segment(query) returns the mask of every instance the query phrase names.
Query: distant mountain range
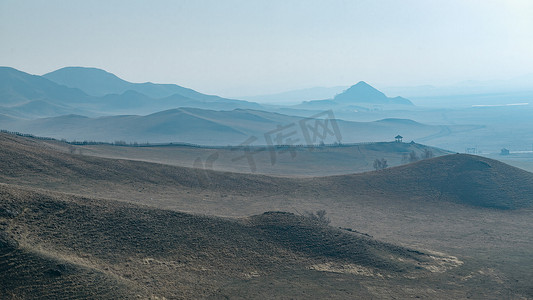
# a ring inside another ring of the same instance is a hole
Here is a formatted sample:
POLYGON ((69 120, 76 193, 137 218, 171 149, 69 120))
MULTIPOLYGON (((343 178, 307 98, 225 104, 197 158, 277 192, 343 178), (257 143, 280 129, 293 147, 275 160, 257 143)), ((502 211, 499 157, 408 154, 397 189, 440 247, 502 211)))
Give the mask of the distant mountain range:
MULTIPOLYGON (((100 69, 81 67, 66 67, 46 74, 42 76, 33 75, 8 67, 0 67, 0 113, 13 117, 30 119, 42 117, 53 117, 68 114, 77 114, 87 116, 95 116, 125 114, 148 114, 170 109, 185 107, 220 110, 245 109, 258 109, 269 110, 269 108, 254 102, 224 98, 213 95, 207 95, 175 84, 133 83, 124 80, 113 74, 100 69)), ((374 106, 389 107, 412 105, 410 101, 401 97, 391 98, 364 82, 360 82, 329 100, 318 100, 305 102, 298 107, 319 110, 349 106, 374 107, 374 106)), ((307 95, 311 96, 318 91, 308 91, 307 95)), ((322 96, 331 92, 322 91, 322 96)), ((337 87, 335 91, 340 91, 341 87, 337 87)), ((281 100, 284 95, 278 95, 281 100)))
MULTIPOLYGON (((474 81, 464 81, 453 84, 437 86, 433 85, 405 86, 385 86, 380 88, 380 91, 390 95, 401 95, 413 100, 414 104, 422 106, 443 107, 469 107, 473 105, 486 104, 499 104, 514 103, 524 101, 528 102, 533 95, 533 74, 526 75, 506 80, 474 81)), ((314 106, 318 105, 311 100, 324 99, 332 99, 337 95, 350 88, 349 86, 337 86, 333 87, 313 87, 304 89, 292 90, 280 93, 242 97, 245 100, 277 104, 281 103, 294 104, 305 101, 307 105, 312 101, 314 106)))
POLYGON ((89 116, 121 114, 143 114, 181 107, 190 107, 216 109, 225 109, 246 108, 261 109, 260 104, 239 100, 227 99, 216 96, 206 95, 174 84, 132 83, 123 80, 108 72, 92 68, 70 67, 61 69, 42 76, 32 75, 7 67, 0 67, 0 113, 21 118, 52 117, 67 114, 79 114, 89 116))
POLYGON ((431 85, 394 87, 389 87, 383 88, 386 92, 405 95, 411 98, 415 98, 419 99, 428 98, 473 95, 485 95, 496 94, 500 95, 525 94, 531 95, 533 91, 533 74, 526 75, 506 80, 500 80, 478 81, 472 80, 459 82, 454 84, 438 86, 431 85))
MULTIPOLYGON (((179 95, 189 99, 211 102, 218 101, 226 101, 230 100, 221 97, 203 94, 188 88, 173 84, 157 84, 149 82, 143 83, 132 83, 124 80, 109 72, 97 68, 75 67, 66 67, 43 75, 43 77, 48 79, 58 84, 73 88, 77 88, 92 96, 101 97, 110 94, 122 94, 128 91, 134 91, 154 99, 163 98, 175 95, 179 95)), ((233 102, 240 103, 244 101, 233 100, 233 102)))
POLYGON ((81 90, 60 85, 49 80, 41 76, 33 75, 7 67, 0 67, 0 105, 5 106, 19 105, 38 100, 56 104, 60 103, 65 104, 72 104, 90 101, 90 97, 81 90))
MULTIPOLYGON (((265 136, 270 132, 286 125, 298 127, 303 118, 275 112, 280 108, 271 109, 252 102, 224 98, 205 94, 173 84, 131 83, 101 69, 78 67, 67 67, 41 76, 33 75, 8 67, 0 67, 0 128, 19 132, 70 140, 114 141, 119 140, 130 142, 181 142, 208 145, 238 145, 250 138, 254 138, 254 143, 264 145, 268 143, 265 136)), ((387 141, 399 133, 413 139, 434 135, 441 131, 440 126, 430 126, 414 122, 395 121, 391 122, 349 122, 338 120, 343 137, 330 136, 322 142, 330 143, 337 142, 387 141)), ((345 107, 370 106, 412 106, 410 101, 400 97, 390 98, 364 82, 360 82, 329 100, 312 101, 301 106, 310 113, 300 114, 306 117, 320 111, 345 107)), ((301 132, 298 141, 288 139, 291 144, 307 144, 301 132)), ((285 143, 276 140, 276 144, 285 143)))

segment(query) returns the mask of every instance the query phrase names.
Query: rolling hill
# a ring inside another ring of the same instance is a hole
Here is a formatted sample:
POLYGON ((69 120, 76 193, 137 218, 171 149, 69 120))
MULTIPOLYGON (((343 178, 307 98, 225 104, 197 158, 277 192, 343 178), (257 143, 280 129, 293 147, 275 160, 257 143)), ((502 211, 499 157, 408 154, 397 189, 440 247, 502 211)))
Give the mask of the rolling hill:
POLYGON ((271 143, 278 145, 286 143, 293 145, 306 145, 313 136, 315 145, 322 141, 327 144, 337 142, 349 143, 390 141, 399 133, 411 140, 425 139, 429 141, 431 137, 438 137, 440 133, 456 131, 469 130, 469 126, 460 126, 428 125, 407 120, 393 119, 371 122, 359 122, 336 120, 339 130, 338 134, 334 132, 333 123, 327 123, 327 134, 312 131, 318 119, 309 119, 257 110, 239 109, 219 111, 195 108, 178 108, 145 115, 119 115, 87 118, 81 115, 68 115, 30 120, 22 120, 12 119, 0 120, 0 125, 2 129, 61 139, 84 141, 88 140, 112 142, 118 140, 133 142, 167 143, 172 142, 222 146, 243 144, 248 139, 253 139, 253 145, 268 145, 267 135, 271 138, 271 143), (302 122, 306 122, 308 127, 302 126, 302 122), (277 137, 281 134, 281 140, 277 137))
MULTIPOLYGON (((438 256, 377 241, 366 236, 325 226, 310 219, 287 213, 268 213, 236 220, 223 219, 154 209, 111 201, 17 188, 0 184, 0 245, 0 271, 0 293, 17 298, 49 297, 56 298, 162 298, 196 298, 262 294, 277 297, 286 292, 266 289, 271 284, 284 287, 290 294, 305 298, 305 293, 328 294, 327 285, 342 279, 352 283, 361 282, 349 288, 329 295, 338 298, 354 295, 369 297, 380 292, 369 293, 363 286, 373 278, 387 277, 414 282, 413 278, 437 277, 448 269, 458 267, 463 263, 452 257, 438 256), (290 288, 289 282, 296 272, 303 281, 290 288), (259 290, 248 290, 247 285, 256 282, 260 284, 259 290), (318 276, 323 283, 315 281, 318 276)), ((425 294, 420 288, 416 293, 425 294)))
POLYGON ((498 298, 509 294, 519 297, 531 297, 530 270, 532 238, 529 227, 533 174, 484 158, 468 155, 453 154, 376 172, 349 175, 309 178, 290 178, 211 171, 124 160, 106 159, 65 153, 59 143, 0 134, 0 144, 3 150, 0 156, 0 224, 3 261, 0 265, 4 291, 31 292, 97 298, 102 295, 176 298, 240 296, 246 298, 262 295, 308 298, 310 294, 338 298, 382 298, 392 291, 401 297, 464 298, 474 294, 489 298, 498 298), (346 228, 339 230, 312 222, 299 212, 326 208, 334 226, 346 228), (209 217, 204 214, 240 217, 236 219, 209 217), (295 211, 295 213, 262 213, 273 210, 295 211), (457 258, 423 249, 446 251, 457 258), (380 242, 358 232, 368 233, 387 243, 380 242), (31 276, 37 277, 33 286, 27 282, 31 276), (410 247, 397 247, 389 241, 410 247))
POLYGON ((342 187, 347 187, 349 183, 354 185, 353 192, 358 193, 361 189, 355 186, 365 184, 370 189, 393 191, 397 196, 401 195, 448 201, 475 206, 500 209, 515 209, 533 207, 533 174, 498 161, 482 157, 464 154, 453 154, 420 161, 412 164, 391 168, 378 172, 361 175, 335 176, 327 178, 327 185, 342 187))
MULTIPOLYGON (((533 206, 533 174, 488 158, 462 154, 446 155, 380 171, 346 175, 306 178, 293 178, 223 172, 165 165, 138 161, 108 159, 81 155, 70 155, 58 150, 58 142, 54 141, 50 142, 18 137, 2 133, 0 141, 4 153, 0 159, 1 182, 17 184, 33 181, 32 186, 51 187, 72 191, 73 185, 79 188, 86 188, 92 185, 99 186, 100 193, 105 191, 104 184, 128 186, 132 184, 141 186, 139 193, 146 188, 173 191, 180 190, 179 194, 189 191, 190 196, 194 198, 203 192, 217 194, 239 194, 246 195, 249 202, 274 195, 281 194, 293 199, 309 197, 317 198, 334 196, 338 198, 354 199, 354 195, 382 198, 393 197, 399 200, 411 201, 415 199, 424 203, 430 201, 458 203, 463 205, 501 209, 519 209, 533 206)), ((223 203, 212 203, 216 206, 223 203)))

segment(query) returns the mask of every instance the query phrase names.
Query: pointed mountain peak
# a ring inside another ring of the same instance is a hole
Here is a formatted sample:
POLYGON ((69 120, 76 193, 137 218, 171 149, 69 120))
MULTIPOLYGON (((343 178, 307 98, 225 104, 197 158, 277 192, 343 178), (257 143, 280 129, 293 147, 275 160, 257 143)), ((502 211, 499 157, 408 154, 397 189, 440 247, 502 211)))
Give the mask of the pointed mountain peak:
POLYGON ((412 103, 407 99, 399 97, 393 98, 389 98, 383 93, 370 85, 364 81, 359 81, 358 83, 352 86, 346 90, 342 93, 335 96, 334 101, 338 103, 345 104, 367 103, 368 104, 391 104, 412 105, 412 103))
POLYGON ((384 94, 369 84, 364 81, 359 81, 358 83, 350 87, 347 91, 354 90, 361 91, 365 91, 377 93, 384 95, 384 94))
POLYGON ((352 86, 353 87, 359 86, 360 87, 368 87, 373 88, 373 87, 364 81, 359 81, 358 83, 352 86))
POLYGON ((342 93, 335 96, 334 100, 338 102, 357 102, 380 103, 387 102, 388 98, 384 94, 367 83, 363 81, 361 81, 356 84, 352 86, 342 93))

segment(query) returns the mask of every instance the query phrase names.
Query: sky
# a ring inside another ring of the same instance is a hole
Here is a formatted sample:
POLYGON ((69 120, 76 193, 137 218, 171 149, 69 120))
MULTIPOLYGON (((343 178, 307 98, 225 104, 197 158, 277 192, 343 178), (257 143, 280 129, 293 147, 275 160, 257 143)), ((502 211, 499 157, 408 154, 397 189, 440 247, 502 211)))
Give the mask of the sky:
POLYGON ((362 80, 377 86, 443 85, 468 80, 507 79, 533 73, 533 1, 525 0, 430 0, 407 1, 387 0, 352 1, 332 0, 325 1, 311 0, 206 0, 144 1, 0 0, 0 65, 13 67, 26 72, 39 75, 67 66, 84 66, 102 68, 128 81, 141 82, 173 83, 192 88, 202 92, 224 96, 251 96, 319 86, 348 86, 362 80))

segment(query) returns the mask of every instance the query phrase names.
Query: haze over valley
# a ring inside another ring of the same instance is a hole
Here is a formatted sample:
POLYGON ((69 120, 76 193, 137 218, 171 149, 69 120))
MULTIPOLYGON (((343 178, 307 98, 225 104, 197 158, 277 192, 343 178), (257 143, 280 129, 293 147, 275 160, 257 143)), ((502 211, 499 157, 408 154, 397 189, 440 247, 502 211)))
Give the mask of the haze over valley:
MULTIPOLYGON (((475 148, 478 153, 499 153, 502 148, 518 151, 533 150, 531 107, 527 98, 516 99, 514 104, 503 96, 498 100, 502 105, 471 105, 467 107, 453 106, 437 108, 414 104, 408 99, 399 96, 390 97, 362 81, 329 99, 304 101, 297 105, 270 105, 203 94, 174 84, 130 83, 100 69, 75 67, 68 67, 41 76, 28 74, 11 68, 3 67, 0 71, 2 78, 2 98, 0 126, 7 130, 67 140, 109 142, 115 141, 161 143, 187 143, 205 145, 238 145, 255 136, 255 145, 265 145, 264 133, 275 130, 277 125, 284 126, 297 123, 304 118, 327 116, 323 113, 327 111, 337 120, 341 138, 327 140, 326 143, 341 142, 347 143, 391 141, 399 133, 407 139, 456 152, 464 152, 466 148, 475 148)), ((476 95, 458 95, 454 99, 467 99, 476 95)), ((301 135, 297 144, 306 144, 301 135)), ((426 103, 432 103, 429 95, 426 103)))
POLYGON ((0 1, 0 149, 0 299, 533 299, 533 55, 533 4, 527 1, 290 1, 176 1, 128 2, 0 1))

